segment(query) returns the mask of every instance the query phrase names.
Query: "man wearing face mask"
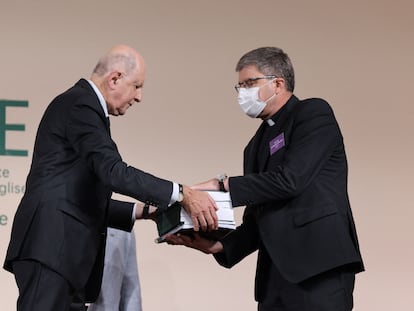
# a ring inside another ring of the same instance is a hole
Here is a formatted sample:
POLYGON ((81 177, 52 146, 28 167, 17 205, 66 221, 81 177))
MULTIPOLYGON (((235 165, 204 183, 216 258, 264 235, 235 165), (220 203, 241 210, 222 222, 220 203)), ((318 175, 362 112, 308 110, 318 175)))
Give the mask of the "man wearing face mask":
POLYGON ((219 241, 207 240, 196 234, 193 239, 182 235, 168 236, 169 244, 184 245, 214 256, 220 265, 230 268, 258 249, 255 294, 259 311, 287 310, 314 311, 352 310, 355 274, 364 270, 347 191, 347 164, 342 135, 330 105, 322 99, 316 98, 301 100, 294 95, 294 70, 288 55, 278 48, 264 47, 246 53, 239 61, 236 67, 239 79, 236 89, 240 106, 247 115, 253 118, 260 118, 264 121, 246 147, 244 153, 244 175, 232 177, 221 175, 193 187, 199 189, 229 191, 233 207, 246 206, 243 217, 243 224, 219 241))

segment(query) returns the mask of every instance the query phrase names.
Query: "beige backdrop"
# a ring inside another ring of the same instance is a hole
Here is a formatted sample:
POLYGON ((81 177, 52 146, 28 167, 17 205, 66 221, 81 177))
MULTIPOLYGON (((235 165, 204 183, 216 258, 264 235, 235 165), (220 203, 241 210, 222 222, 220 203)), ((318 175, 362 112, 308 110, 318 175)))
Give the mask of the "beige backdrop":
MULTIPOLYGON (((28 100, 29 108, 7 108, 6 123, 26 124, 25 132, 7 131, 7 148, 29 150, 29 157, 0 156, 0 170, 9 169, 9 177, 0 177, 0 184, 23 185, 29 168, 36 128, 43 112, 51 99, 82 77, 88 77, 98 57, 115 43, 126 43, 140 50, 147 61, 148 71, 143 103, 132 108, 126 116, 112 120, 113 135, 124 158, 130 164, 160 176, 189 184, 204 180, 223 172, 233 175, 242 173, 242 150, 260 122, 246 117, 237 105, 233 86, 238 78, 233 69, 239 57, 247 51, 260 46, 278 46, 288 52, 294 62, 297 78, 296 96, 302 97, 323 97, 331 103, 341 124, 347 149, 350 169, 349 190, 367 272, 358 275, 355 292, 355 310, 408 310, 412 308, 414 250, 412 220, 414 216, 412 188, 414 148, 412 141, 414 108, 410 103, 414 81, 413 3, 407 0, 334 1, 330 0, 301 1, 249 0, 205 1, 187 0, 167 1, 157 0, 21 1, 4 1, 0 6, 0 99, 28 100)), ((183 248, 155 244, 156 231, 153 222, 138 221, 135 225, 144 310, 196 310, 256 310, 253 293, 256 254, 251 256, 230 270, 219 267, 211 257, 183 248)), ((12 219, 21 194, 9 193, 0 197, 0 262, 4 257, 10 233, 12 219)), ((1 270, 0 275, 0 310, 14 310, 17 291, 12 275, 1 270)), ((238 222, 243 209, 236 209, 238 222)))

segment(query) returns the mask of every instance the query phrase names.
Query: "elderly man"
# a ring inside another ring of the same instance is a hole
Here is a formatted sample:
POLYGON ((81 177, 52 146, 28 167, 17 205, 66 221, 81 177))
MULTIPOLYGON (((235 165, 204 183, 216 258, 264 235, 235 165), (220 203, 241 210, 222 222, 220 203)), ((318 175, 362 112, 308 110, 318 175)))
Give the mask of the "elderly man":
POLYGON ((25 193, 15 215, 10 242, 4 266, 9 271, 14 273, 19 292, 17 310, 44 311, 68 310, 75 297, 83 297, 85 301, 95 301, 100 289, 104 259, 106 229, 108 224, 118 227, 129 227, 133 217, 145 217, 155 208, 164 209, 179 200, 192 217, 195 228, 205 230, 217 228, 216 204, 207 194, 173 182, 159 178, 128 165, 122 160, 115 143, 111 138, 108 114, 116 116, 125 114, 128 108, 141 101, 145 75, 145 64, 141 55, 129 46, 119 45, 113 48, 100 59, 89 80, 81 79, 72 87, 55 98, 46 109, 39 126, 35 143, 31 167, 27 180, 25 193), (121 203, 110 200, 112 191, 138 199, 146 205, 139 204, 134 212, 121 203), (111 214, 108 218, 108 207, 111 214))

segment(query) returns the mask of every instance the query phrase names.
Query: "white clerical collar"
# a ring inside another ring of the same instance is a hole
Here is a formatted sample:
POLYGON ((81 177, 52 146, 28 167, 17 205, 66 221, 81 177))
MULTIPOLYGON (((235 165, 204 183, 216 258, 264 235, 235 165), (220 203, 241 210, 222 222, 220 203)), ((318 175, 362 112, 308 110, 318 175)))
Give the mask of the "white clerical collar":
POLYGON ((109 117, 108 111, 107 108, 106 102, 102 94, 98 88, 91 80, 87 80, 88 82, 91 86, 95 92, 98 97, 100 103, 104 111, 105 115, 105 117, 109 117))
POLYGON ((267 122, 269 126, 271 126, 275 125, 275 122, 271 119, 267 119, 266 122, 267 122))

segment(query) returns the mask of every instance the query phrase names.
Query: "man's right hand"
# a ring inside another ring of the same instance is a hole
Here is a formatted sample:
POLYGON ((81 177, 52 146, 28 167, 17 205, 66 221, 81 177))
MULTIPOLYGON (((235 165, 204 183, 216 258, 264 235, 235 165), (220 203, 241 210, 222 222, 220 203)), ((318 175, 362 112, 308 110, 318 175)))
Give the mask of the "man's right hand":
POLYGON ((214 200, 210 196, 207 192, 192 189, 186 186, 183 186, 183 200, 181 204, 192 219, 194 231, 199 231, 200 227, 204 231, 208 230, 209 231, 218 229, 218 218, 216 212, 218 209, 214 200))
POLYGON ((219 241, 215 241, 211 240, 201 237, 198 233, 194 233, 193 238, 179 233, 177 234, 168 235, 166 238, 167 243, 171 245, 181 245, 198 250, 206 254, 213 254, 218 253, 223 251, 223 244, 219 241))

